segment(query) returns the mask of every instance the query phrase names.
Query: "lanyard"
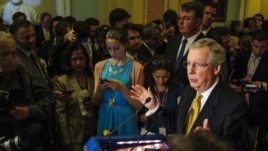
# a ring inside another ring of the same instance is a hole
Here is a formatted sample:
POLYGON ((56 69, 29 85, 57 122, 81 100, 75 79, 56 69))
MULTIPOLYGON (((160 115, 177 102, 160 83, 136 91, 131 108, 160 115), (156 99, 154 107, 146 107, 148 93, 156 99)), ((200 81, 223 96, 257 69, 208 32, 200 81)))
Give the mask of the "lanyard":
POLYGON ((163 107, 167 104, 166 103, 168 95, 168 88, 167 86, 162 97, 162 99, 161 99, 159 90, 158 90, 157 86, 155 86, 156 94, 155 99, 156 97, 157 102, 163 107))

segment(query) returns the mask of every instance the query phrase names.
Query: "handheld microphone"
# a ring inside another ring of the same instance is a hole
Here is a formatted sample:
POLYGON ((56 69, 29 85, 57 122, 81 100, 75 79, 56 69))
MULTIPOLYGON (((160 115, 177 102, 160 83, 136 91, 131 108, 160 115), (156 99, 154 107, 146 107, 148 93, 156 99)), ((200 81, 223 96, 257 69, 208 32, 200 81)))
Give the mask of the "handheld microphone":
POLYGON ((111 135, 114 133, 127 122, 138 114, 141 109, 145 106, 145 104, 149 103, 151 101, 151 97, 147 97, 144 103, 144 104, 141 105, 135 113, 125 120, 111 131, 107 129, 103 130, 103 136, 108 136, 108 140, 110 148, 110 151, 111 151, 111 142, 112 144, 111 139, 111 135))

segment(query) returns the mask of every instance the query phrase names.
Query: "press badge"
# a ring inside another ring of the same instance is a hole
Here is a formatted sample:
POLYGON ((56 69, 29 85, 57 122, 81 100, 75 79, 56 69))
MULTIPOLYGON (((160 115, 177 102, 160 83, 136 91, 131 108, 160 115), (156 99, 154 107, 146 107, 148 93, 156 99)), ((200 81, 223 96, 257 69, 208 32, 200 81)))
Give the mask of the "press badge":
POLYGON ((166 128, 164 127, 159 127, 159 134, 161 134, 165 136, 166 136, 166 128))
POLYGON ((113 97, 109 98, 109 105, 108 103, 109 107, 115 107, 116 104, 115 99, 116 98, 113 97))

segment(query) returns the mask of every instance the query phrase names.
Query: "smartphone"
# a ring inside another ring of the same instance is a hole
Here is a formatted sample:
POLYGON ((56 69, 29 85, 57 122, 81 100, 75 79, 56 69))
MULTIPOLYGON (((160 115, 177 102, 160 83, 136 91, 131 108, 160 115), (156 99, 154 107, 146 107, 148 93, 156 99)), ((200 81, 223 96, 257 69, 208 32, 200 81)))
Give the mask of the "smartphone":
POLYGON ((72 92, 73 94, 73 90, 68 90, 70 91, 66 91, 61 94, 65 95, 71 95, 72 92))
POLYGON ((93 99, 90 97, 86 97, 84 98, 83 99, 83 104, 84 104, 91 101, 93 99))
POLYGON ((109 80, 107 79, 100 79, 102 85, 104 82, 109 82, 109 80))

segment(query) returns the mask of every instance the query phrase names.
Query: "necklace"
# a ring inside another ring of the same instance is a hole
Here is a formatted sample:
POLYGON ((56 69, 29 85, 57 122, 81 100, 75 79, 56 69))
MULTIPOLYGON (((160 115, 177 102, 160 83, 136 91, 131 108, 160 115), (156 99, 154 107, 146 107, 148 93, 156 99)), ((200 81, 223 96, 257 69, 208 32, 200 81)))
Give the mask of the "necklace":
POLYGON ((160 93, 156 85, 155 88, 156 92, 155 97, 158 103, 163 107, 165 107, 167 101, 168 95, 168 87, 166 87, 163 93, 162 99, 160 93))
POLYGON ((122 73, 124 69, 121 65, 121 67, 116 66, 114 67, 119 69, 113 69, 112 65, 110 65, 108 71, 114 75, 117 75, 121 73, 121 71, 122 73))
POLYGON ((125 60, 124 63, 119 64, 121 65, 113 65, 111 61, 110 64, 110 65, 108 69, 109 72, 114 75, 117 75, 123 72, 124 71, 124 67, 123 67, 126 62, 125 60))

